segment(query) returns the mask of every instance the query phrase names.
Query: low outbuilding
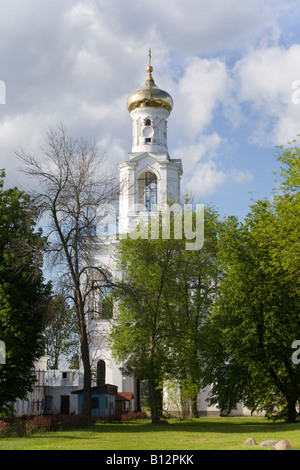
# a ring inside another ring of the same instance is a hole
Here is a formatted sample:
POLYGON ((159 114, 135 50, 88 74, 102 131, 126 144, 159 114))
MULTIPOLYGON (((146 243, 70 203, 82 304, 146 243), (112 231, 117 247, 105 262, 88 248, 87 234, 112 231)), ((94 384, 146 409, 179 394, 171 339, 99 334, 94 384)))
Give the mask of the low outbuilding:
MULTIPOLYGON (((105 386, 96 386, 92 387, 92 417, 95 418, 105 417, 114 415, 116 407, 115 405, 116 401, 116 396, 118 392, 118 387, 114 385, 108 384, 103 385, 105 386)), ((74 394, 78 395, 78 414, 81 414, 82 407, 83 393, 83 389, 82 389, 71 392, 74 394)))

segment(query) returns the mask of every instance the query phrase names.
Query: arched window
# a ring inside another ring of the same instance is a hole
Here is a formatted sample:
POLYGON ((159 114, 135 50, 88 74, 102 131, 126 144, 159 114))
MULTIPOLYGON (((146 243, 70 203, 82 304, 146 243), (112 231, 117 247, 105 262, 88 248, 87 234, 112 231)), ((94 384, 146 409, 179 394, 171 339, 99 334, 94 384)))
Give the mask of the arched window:
POLYGON ((144 121, 144 126, 145 126, 142 133, 144 138, 145 138, 145 143, 151 143, 154 132, 152 125, 152 121, 150 118, 146 118, 144 121))
POLYGON ((94 276, 98 279, 92 279, 91 283, 90 302, 89 307, 91 320, 107 320, 113 318, 113 307, 112 290, 110 281, 110 277, 104 278, 99 272, 94 276))
POLYGON ((106 365, 104 360, 99 360, 97 363, 97 386, 103 386, 105 385, 106 373, 106 365))
POLYGON ((151 205, 157 204, 157 178, 155 174, 151 172, 145 172, 138 178, 138 200, 139 210, 151 212, 151 205))

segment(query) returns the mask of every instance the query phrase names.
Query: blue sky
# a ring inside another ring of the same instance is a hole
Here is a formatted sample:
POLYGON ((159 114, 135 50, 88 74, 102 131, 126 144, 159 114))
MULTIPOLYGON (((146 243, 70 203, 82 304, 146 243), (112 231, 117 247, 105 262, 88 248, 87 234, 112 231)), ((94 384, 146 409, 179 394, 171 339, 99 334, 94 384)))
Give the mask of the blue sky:
POLYGON ((168 121, 168 145, 171 158, 182 158, 184 173, 182 180, 182 193, 187 191, 193 194, 196 202, 213 203, 222 215, 236 215, 243 219, 252 200, 271 196, 276 166, 275 145, 286 145, 300 133, 300 104, 293 102, 293 83, 300 79, 300 1, 278 0, 163 0, 63 0, 0 0, 0 78, 6 85, 6 104, 0 104, 0 168, 5 167, 7 174, 7 185, 17 185, 30 190, 33 183, 19 172, 14 150, 20 148, 37 152, 44 142, 47 128, 63 122, 70 134, 95 141, 108 157, 108 164, 113 168, 126 158, 131 149, 131 119, 126 108, 126 97, 144 83, 147 75, 148 49, 152 49, 153 76, 157 85, 172 94, 174 107, 168 121))

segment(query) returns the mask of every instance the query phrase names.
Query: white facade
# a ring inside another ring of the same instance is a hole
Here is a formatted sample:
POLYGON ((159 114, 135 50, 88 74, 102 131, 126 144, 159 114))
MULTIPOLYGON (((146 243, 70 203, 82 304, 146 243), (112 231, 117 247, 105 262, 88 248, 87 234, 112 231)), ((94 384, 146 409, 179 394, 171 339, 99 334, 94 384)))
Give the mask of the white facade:
POLYGON ((168 153, 155 153, 151 151, 140 153, 130 154, 130 160, 123 162, 119 164, 121 191, 119 209, 119 233, 128 233, 137 221, 146 216, 149 212, 145 203, 144 192, 144 180, 147 176, 154 179, 152 185, 156 185, 156 197, 153 197, 152 205, 157 206, 157 210, 162 210, 167 202, 180 202, 180 179, 182 172, 181 160, 173 159, 168 158, 168 153))
POLYGON ((168 151, 167 146, 167 119, 169 115, 169 111, 168 110, 155 107, 149 106, 132 110, 130 114, 132 118, 133 135, 132 150, 133 153, 139 153, 148 152, 150 148, 154 152, 163 153, 168 151))
MULTIPOLYGON (((136 95, 132 93, 127 104, 132 120, 132 147, 127 159, 118 165, 120 177, 120 190, 118 224, 120 234, 128 233, 141 218, 147 217, 151 211, 151 203, 161 211, 168 201, 180 202, 180 181, 182 173, 182 167, 181 160, 170 158, 167 145, 167 119, 171 111, 172 99, 168 94, 157 88, 148 69, 149 74, 145 87, 137 92, 139 107, 135 105, 136 95), (150 92, 150 100, 141 105, 141 103, 150 92), (152 98, 152 90, 155 96, 152 98)), ((108 343, 110 330, 114 318, 109 319, 93 318, 90 315, 89 328, 91 359, 94 379, 92 385, 96 385, 99 367, 103 382, 118 386, 119 392, 133 392, 132 409, 136 409, 138 405, 137 379, 130 377, 124 377, 120 371, 120 364, 117 364, 113 357, 108 343)), ((116 279, 121 274, 116 271, 114 253, 116 244, 115 240, 108 240, 104 248, 99 255, 99 261, 116 279)), ((116 310, 113 315, 117 315, 116 310)))
POLYGON ((25 400, 16 399, 14 406, 16 416, 28 415, 51 414, 73 414, 77 413, 78 406, 77 401, 77 397, 70 392, 77 390, 80 382, 80 372, 77 370, 63 369, 65 370, 47 370, 47 366, 48 356, 43 356, 35 365, 35 369, 36 381, 31 392, 29 392, 25 400))

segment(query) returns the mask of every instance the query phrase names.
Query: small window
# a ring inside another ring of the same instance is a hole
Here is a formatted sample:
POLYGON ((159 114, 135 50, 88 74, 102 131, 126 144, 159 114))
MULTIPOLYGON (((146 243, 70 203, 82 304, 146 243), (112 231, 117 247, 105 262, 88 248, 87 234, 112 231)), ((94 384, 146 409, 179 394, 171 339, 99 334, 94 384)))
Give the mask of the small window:
POLYGON ((145 126, 151 126, 151 119, 146 119, 145 122, 145 126))
POLYGON ((146 138, 145 141, 145 143, 151 143, 152 139, 150 138, 146 138))
POLYGON ((67 372, 62 372, 62 377, 63 379, 67 379, 67 372))

